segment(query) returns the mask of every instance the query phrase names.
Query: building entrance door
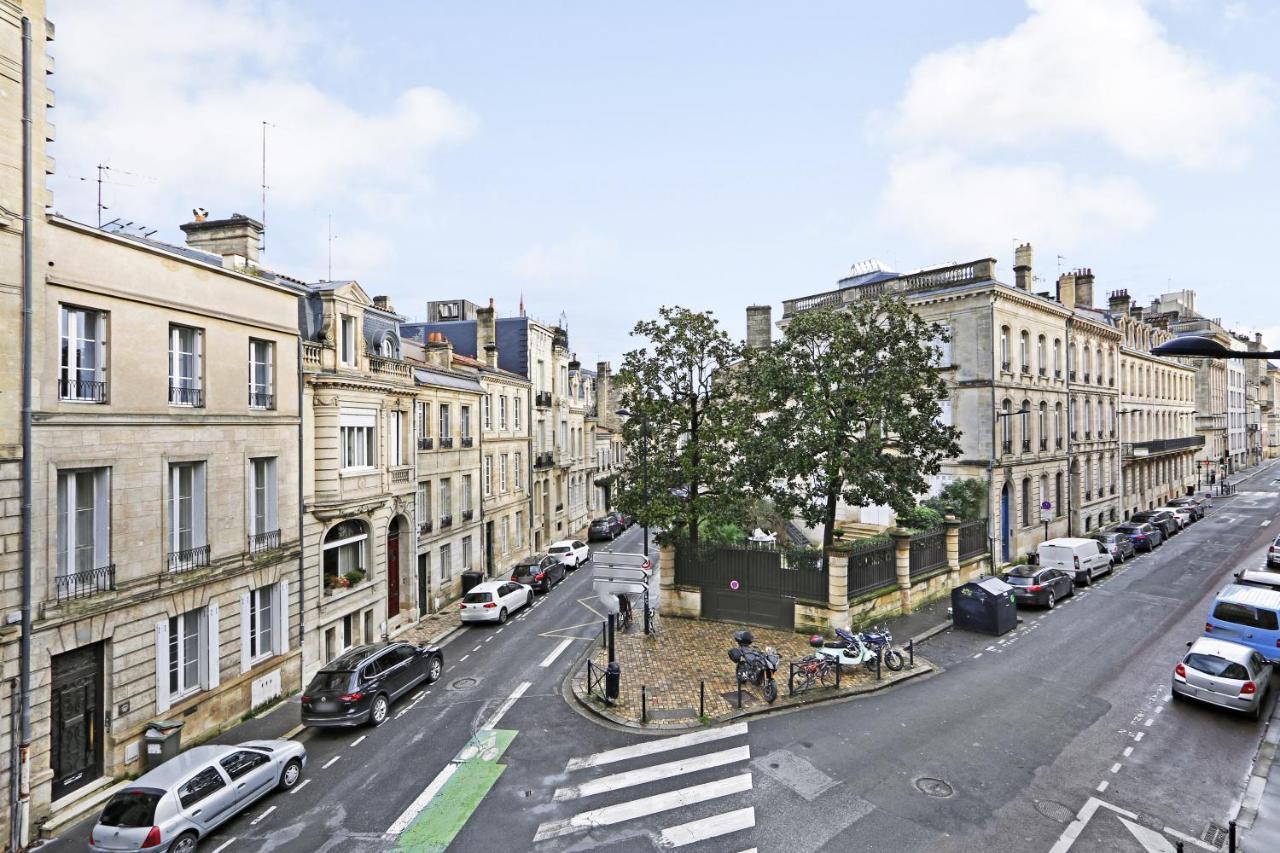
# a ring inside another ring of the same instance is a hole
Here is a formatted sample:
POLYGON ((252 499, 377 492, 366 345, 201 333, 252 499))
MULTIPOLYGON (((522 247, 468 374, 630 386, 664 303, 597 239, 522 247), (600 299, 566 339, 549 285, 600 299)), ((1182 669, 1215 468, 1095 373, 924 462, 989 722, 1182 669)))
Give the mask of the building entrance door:
POLYGON ((387 587, 388 591, 387 608, 388 619, 399 615, 400 605, 399 541, 399 518, 392 521, 388 531, 387 544, 387 587))
POLYGON ((102 689, 102 644, 98 643, 52 657, 51 712, 51 760, 53 772, 52 797, 55 801, 102 776, 102 732, 103 712, 102 689))
POLYGON ((1012 526, 1010 522, 1011 502, 1010 487, 1006 482, 1002 488, 1000 509, 1001 519, 1001 545, 1002 561, 1006 563, 1011 560, 1011 540, 1012 526))
POLYGON ((492 577, 494 572, 494 521, 487 521, 485 528, 485 562, 486 576, 492 577))

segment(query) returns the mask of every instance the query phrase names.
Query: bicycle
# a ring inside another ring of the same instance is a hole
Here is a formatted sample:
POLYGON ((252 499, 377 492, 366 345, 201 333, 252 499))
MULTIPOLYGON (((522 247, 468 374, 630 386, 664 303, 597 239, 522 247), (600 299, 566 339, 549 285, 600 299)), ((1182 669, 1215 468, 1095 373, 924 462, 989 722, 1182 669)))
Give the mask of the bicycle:
POLYGON ((619 595, 618 630, 622 633, 627 633, 632 625, 633 617, 633 611, 629 599, 624 595, 619 595))
POLYGON ((791 694, 799 693, 817 687, 835 687, 838 679, 838 664, 835 659, 821 655, 811 655, 794 662, 791 671, 789 689, 791 694))

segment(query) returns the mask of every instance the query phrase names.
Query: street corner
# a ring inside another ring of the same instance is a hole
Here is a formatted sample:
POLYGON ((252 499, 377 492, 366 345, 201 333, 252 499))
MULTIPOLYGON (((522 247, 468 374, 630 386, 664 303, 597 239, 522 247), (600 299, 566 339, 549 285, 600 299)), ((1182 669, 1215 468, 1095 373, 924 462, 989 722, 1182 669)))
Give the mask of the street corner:
POLYGON ((737 625, 700 620, 665 618, 660 633, 648 636, 638 632, 615 636, 615 655, 618 668, 617 697, 607 700, 609 655, 605 644, 598 640, 582 657, 569 676, 565 697, 598 719, 629 728, 653 731, 690 729, 774 711, 851 698, 879 691, 937 671, 935 664, 918 654, 905 656, 900 670, 866 664, 824 667, 818 674, 806 670, 802 662, 813 660, 807 636, 768 628, 752 628, 757 649, 773 648, 780 657, 774 679, 778 695, 775 701, 768 702, 761 686, 737 683, 734 664, 727 655, 737 625))
POLYGON ((1119 853, 1174 853, 1178 851, 1220 851, 1226 838, 1213 837, 1211 843, 1169 826, 1156 825, 1147 817, 1092 796, 1054 843, 1049 853, 1086 853, 1103 850, 1119 853))

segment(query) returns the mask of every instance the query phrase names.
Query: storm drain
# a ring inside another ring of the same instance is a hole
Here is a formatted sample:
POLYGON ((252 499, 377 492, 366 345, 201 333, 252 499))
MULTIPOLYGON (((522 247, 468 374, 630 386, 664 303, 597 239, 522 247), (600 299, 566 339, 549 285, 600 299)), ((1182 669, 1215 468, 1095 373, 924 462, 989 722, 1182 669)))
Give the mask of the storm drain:
POLYGON ((931 777, 922 777, 914 781, 915 787, 921 792, 933 798, 948 798, 954 795, 954 790, 952 786, 944 780, 931 777))
POLYGON ((1059 823, 1068 823, 1073 819, 1074 815, 1068 807, 1055 801, 1045 800, 1035 800, 1035 808, 1044 816, 1059 823))
POLYGON ((1221 848, 1225 844, 1228 839, 1228 830, 1217 823, 1211 822, 1202 833, 1201 840, 1217 848, 1221 848))

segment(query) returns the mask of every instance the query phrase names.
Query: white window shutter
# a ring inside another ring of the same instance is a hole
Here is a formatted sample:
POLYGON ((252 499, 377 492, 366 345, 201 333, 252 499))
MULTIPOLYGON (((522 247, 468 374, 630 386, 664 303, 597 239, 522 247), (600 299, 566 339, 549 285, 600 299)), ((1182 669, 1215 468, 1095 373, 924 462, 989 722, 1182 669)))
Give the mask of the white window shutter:
POLYGON ((248 672, 251 668, 250 637, 250 619, 251 593, 247 591, 241 594, 240 599, 240 673, 248 672))
POLYGON ((156 706, 158 715, 168 711, 170 707, 169 686, 169 656, 168 619, 155 622, 156 694, 156 706))
POLYGON ((278 479, 279 474, 278 470, 277 459, 271 458, 266 465, 267 487, 267 532, 279 529, 278 506, 279 506, 278 479))
POLYGON ((195 545, 209 545, 207 530, 206 477, 206 462, 195 463, 192 479, 192 491, 193 539, 195 545))
POLYGON ((276 635, 278 639, 276 653, 281 655, 289 650, 289 586, 288 581, 282 579, 276 585, 278 592, 278 601, 275 610, 279 621, 276 635))
POLYGON ((207 689, 214 689, 218 687, 220 682, 220 616, 218 602, 212 599, 206 608, 206 630, 208 643, 207 666, 207 689))

